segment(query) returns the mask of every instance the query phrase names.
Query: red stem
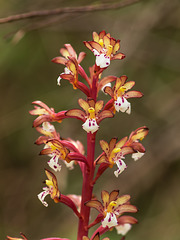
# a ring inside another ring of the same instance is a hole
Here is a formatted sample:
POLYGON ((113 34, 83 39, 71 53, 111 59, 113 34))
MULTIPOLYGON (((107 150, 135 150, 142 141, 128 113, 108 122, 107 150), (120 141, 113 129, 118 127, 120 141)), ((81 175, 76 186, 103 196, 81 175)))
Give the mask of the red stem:
MULTIPOLYGON (((94 163, 95 145, 95 139, 96 133, 90 134, 92 133, 87 133, 87 161, 89 165, 89 169, 86 164, 84 164, 83 169, 83 182, 82 191, 81 210, 81 214, 82 218, 79 219, 79 223, 77 240, 82 240, 83 235, 84 236, 88 236, 88 229, 90 212, 90 208, 86 206, 85 205, 86 202, 91 200, 92 199, 93 187, 94 186, 93 182, 95 167, 94 163)), ((96 103, 97 95, 97 83, 99 79, 99 74, 103 71, 100 69, 95 64, 95 69, 93 77, 92 86, 90 89, 90 96, 96 103)))
POLYGON ((82 193, 81 210, 81 214, 82 218, 79 219, 78 237, 77 238, 78 240, 82 240, 83 235, 84 236, 88 236, 88 228, 89 222, 90 208, 85 206, 85 202, 86 202, 92 199, 93 186, 92 183, 93 180, 95 167, 94 166, 94 162, 95 142, 95 137, 96 133, 93 134, 89 133, 87 135, 87 160, 89 164, 90 168, 88 170, 87 165, 84 164, 83 173, 83 180, 82 193))

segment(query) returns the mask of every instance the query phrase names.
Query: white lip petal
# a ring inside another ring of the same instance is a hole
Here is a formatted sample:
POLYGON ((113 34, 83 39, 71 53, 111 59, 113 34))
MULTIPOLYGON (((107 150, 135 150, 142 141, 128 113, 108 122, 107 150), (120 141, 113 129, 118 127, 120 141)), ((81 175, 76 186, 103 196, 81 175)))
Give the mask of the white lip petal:
POLYGON ((124 237, 127 233, 131 228, 132 226, 130 225, 132 224, 126 223, 115 227, 117 231, 118 234, 122 234, 124 237))
POLYGON ((45 207, 48 207, 48 203, 45 201, 44 200, 47 195, 51 193, 50 192, 48 188, 47 187, 43 188, 45 190, 37 195, 39 200, 40 200, 45 207))
POLYGON ((56 170, 56 172, 61 170, 61 166, 58 162, 59 157, 58 156, 54 154, 50 160, 49 159, 48 164, 55 172, 56 170))
POLYGON ((129 114, 131 113, 131 104, 125 99, 127 98, 121 97, 123 98, 119 97, 118 97, 116 101, 114 102, 114 106, 117 112, 122 111, 120 112, 125 112, 129 114))
POLYGON ((139 160, 144 154, 144 153, 138 151, 137 153, 133 153, 132 156, 132 157, 134 160, 135 161, 139 160))
POLYGON ((119 175, 120 174, 127 168, 127 166, 123 160, 121 159, 119 160, 118 160, 115 162, 118 168, 115 172, 114 170, 114 174, 117 178, 119 175))
POLYGON ((88 118, 82 126, 85 131, 89 133, 89 132, 93 133, 97 131, 99 128, 98 124, 97 124, 95 119, 88 118))
POLYGON ((64 69, 64 73, 67 74, 72 74, 72 73, 66 66, 64 69))
MULTIPOLYGON (((72 74, 73 75, 71 71, 66 67, 64 68, 64 72, 60 74, 72 74)), ((59 85, 60 87, 61 83, 61 79, 63 79, 59 76, 57 79, 57 85, 59 85)))
POLYGON ((66 166, 69 170, 73 170, 74 168, 74 161, 69 162, 69 163, 66 161, 64 161, 64 162, 66 166))
POLYGON ((102 226, 104 227, 108 226, 110 228, 118 225, 117 219, 115 214, 114 213, 108 212, 106 216, 102 222, 102 226))
POLYGON ((54 126, 48 122, 43 122, 42 125, 43 130, 49 132, 54 132, 55 130, 54 126))
POLYGON ((59 76, 57 79, 57 85, 60 86, 61 84, 61 79, 63 79, 59 76))
POLYGON ((111 83, 108 83, 104 85, 101 89, 101 91, 105 93, 106 95, 108 94, 104 92, 105 87, 107 86, 111 87, 111 83))
POLYGON ((110 57, 109 57, 104 54, 99 54, 101 55, 97 55, 96 58, 96 65, 100 67, 100 68, 104 68, 109 66, 110 64, 110 57))

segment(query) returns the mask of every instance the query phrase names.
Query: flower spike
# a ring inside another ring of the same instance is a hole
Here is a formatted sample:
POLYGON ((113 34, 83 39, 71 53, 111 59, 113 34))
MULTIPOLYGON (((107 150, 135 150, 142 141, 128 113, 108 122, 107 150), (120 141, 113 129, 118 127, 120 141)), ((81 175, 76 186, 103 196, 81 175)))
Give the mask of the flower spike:
MULTIPOLYGON (((137 212, 137 208, 129 202, 131 198, 129 194, 119 196, 119 190, 114 190, 110 192, 103 190, 101 192, 101 200, 98 200, 94 194, 94 185, 101 175, 109 168, 116 166, 114 174, 117 178, 127 167, 125 157, 129 153, 135 162, 144 155, 145 149, 141 141, 148 133, 149 129, 145 126, 138 128, 129 135, 119 140, 114 136, 109 142, 100 139, 100 145, 102 152, 95 160, 96 148, 97 132, 100 128, 100 124, 103 119, 114 117, 116 112, 131 113, 131 104, 128 98, 140 98, 144 95, 140 92, 131 90, 136 83, 133 81, 127 81, 127 76, 123 75, 119 77, 113 76, 103 76, 104 71, 110 64, 112 60, 122 59, 126 56, 120 52, 120 40, 114 38, 108 33, 102 31, 99 33, 93 32, 92 41, 85 41, 84 44, 95 55, 95 63, 89 69, 89 77, 80 63, 85 58, 85 53, 81 52, 78 57, 73 47, 69 44, 65 44, 60 50, 60 56, 53 58, 52 62, 63 65, 64 70, 59 76, 56 84, 61 85, 61 79, 68 80, 75 90, 79 89, 86 95, 85 99, 79 98, 78 102, 80 109, 77 108, 64 111, 56 112, 53 108, 49 108, 46 104, 40 101, 33 102, 35 108, 29 112, 37 117, 32 124, 40 134, 35 143, 39 145, 44 144, 44 147, 39 154, 49 156, 48 165, 56 172, 61 170, 60 160, 71 170, 78 164, 82 174, 82 195, 71 194, 63 195, 59 190, 56 176, 49 170, 45 169, 47 178, 44 182, 46 185, 41 193, 37 194, 39 199, 46 208, 48 204, 44 199, 48 194, 55 203, 63 203, 71 209, 78 219, 78 223, 77 240, 100 240, 100 236, 109 231, 116 229, 118 234, 121 234, 121 240, 124 240, 127 233, 137 221, 134 217, 125 214, 137 212), (82 121, 82 127, 87 133, 86 155, 83 146, 80 141, 75 141, 69 138, 62 138, 55 128, 52 122, 56 122, 60 123, 66 118, 75 118, 82 121), (91 208, 95 208, 98 212, 96 218, 91 222, 91 208), (106 103, 98 97, 102 94, 100 91, 104 92, 104 97, 110 97, 106 103), (90 238, 88 237, 90 228, 94 227, 97 224, 99 224, 90 238)), ((40 240, 70 240, 66 238, 49 237, 40 240)), ((22 233, 22 238, 14 238, 8 237, 8 240, 28 240, 22 233)), ((111 240, 106 237, 101 240, 111 240)))

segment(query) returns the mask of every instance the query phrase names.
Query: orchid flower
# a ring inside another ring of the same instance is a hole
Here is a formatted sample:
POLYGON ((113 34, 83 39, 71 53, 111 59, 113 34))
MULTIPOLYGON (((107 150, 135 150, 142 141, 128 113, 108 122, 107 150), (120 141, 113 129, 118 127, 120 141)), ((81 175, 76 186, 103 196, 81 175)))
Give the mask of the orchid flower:
POLYGON ((80 153, 75 147, 73 144, 65 140, 51 139, 50 140, 46 142, 45 148, 39 153, 42 155, 47 155, 51 157, 51 158, 48 162, 48 164, 52 169, 56 171, 60 171, 61 169, 61 167, 59 163, 58 162, 59 159, 62 160, 67 163, 67 167, 71 168, 73 167, 71 163, 71 161, 81 161, 86 163, 86 157, 80 153), (73 150, 77 150, 75 153, 73 150), (71 148, 72 150, 73 151, 70 151, 71 148), (69 164, 71 165, 68 165, 69 164))
POLYGON ((103 107, 103 101, 101 100, 96 102, 92 99, 89 99, 86 101, 82 99, 79 99, 79 104, 83 109, 85 111, 83 111, 79 109, 75 109, 69 110, 66 112, 66 116, 79 119, 83 121, 84 123, 82 126, 84 130, 88 133, 94 133, 99 129, 99 125, 98 125, 104 118, 108 118, 113 117, 112 111, 106 110, 101 111, 103 107))
POLYGON ((48 194, 53 199, 55 203, 59 202, 61 193, 60 192, 58 189, 58 187, 57 180, 54 174, 50 171, 46 169, 45 170, 46 175, 48 179, 49 180, 45 180, 45 184, 48 186, 43 188, 44 191, 38 194, 38 197, 39 199, 45 207, 49 207, 48 206, 47 202, 44 201, 45 198, 48 194))
POLYGON ((93 32, 93 41, 86 41, 84 42, 85 46, 91 50, 94 54, 96 58, 96 65, 101 68, 106 68, 110 65, 110 61, 113 60, 118 59, 122 59, 126 56, 122 53, 117 53, 117 52, 120 48, 120 40, 117 40, 112 37, 111 37, 109 33, 107 35, 105 31, 103 31, 98 34, 95 32, 93 32))
POLYGON ((145 138, 149 131, 149 129, 145 126, 141 127, 140 127, 131 133, 128 140, 127 141, 124 146, 127 147, 131 147, 134 151, 137 154, 133 155, 132 154, 132 158, 134 158, 134 160, 137 160, 145 154, 141 154, 144 153, 145 153, 145 149, 143 145, 139 142, 145 138))
POLYGON ((72 84, 74 89, 77 89, 78 87, 77 82, 78 84, 78 63, 76 59, 72 57, 69 57, 69 59, 66 63, 66 67, 64 73, 60 74, 60 76, 62 79, 66 79, 67 80, 72 84))
POLYGON ((81 76, 85 77, 85 80, 87 80, 87 77, 83 68, 79 65, 80 63, 84 58, 86 54, 83 52, 80 53, 78 57, 75 51, 70 44, 65 44, 65 48, 61 48, 60 51, 63 57, 54 57, 56 58, 52 59, 52 62, 65 65, 64 72, 60 74, 57 80, 57 84, 60 85, 61 79, 63 79, 67 80, 72 84, 74 89, 79 89, 83 92, 88 96, 89 96, 89 90, 86 85, 78 80, 78 72, 81 76))
POLYGON ((63 145, 60 141, 56 139, 52 139, 52 140, 47 141, 45 147, 40 153, 42 155, 47 155, 51 157, 51 158, 48 162, 48 164, 52 169, 56 171, 60 171, 61 170, 61 166, 58 162, 59 159, 67 161, 69 163, 71 161, 68 157, 68 153, 71 152, 65 147, 63 145))
POLYGON ((130 197, 129 195, 125 195, 118 197, 119 193, 119 191, 115 190, 110 193, 110 194, 106 191, 103 190, 101 193, 102 203, 100 201, 96 200, 91 200, 86 203, 86 206, 94 208, 100 212, 99 216, 98 221, 101 221, 102 225, 105 229, 105 227, 111 228, 112 227, 118 226, 120 217, 123 213, 128 212, 137 212, 137 208, 129 203, 130 197))
POLYGON ((118 171, 114 171, 115 176, 118 177, 118 175, 124 171, 127 167, 124 161, 122 161, 126 158, 124 156, 127 154, 129 154, 134 152, 131 147, 124 147, 124 145, 126 142, 127 141, 127 137, 126 137, 117 142, 117 138, 112 138, 109 144, 106 141, 102 140, 100 141, 100 145, 103 151, 103 154, 100 155, 96 161, 96 164, 100 164, 104 163, 107 164, 111 169, 115 163, 116 164, 118 169, 116 170, 118 171))
POLYGON ((143 95, 141 92, 137 91, 127 91, 130 90, 135 84, 135 82, 133 81, 126 82, 127 80, 127 76, 124 75, 119 78, 117 78, 115 84, 113 88, 109 87, 110 86, 105 87, 104 91, 111 96, 112 100, 111 100, 105 105, 107 106, 113 110, 115 112, 119 112, 119 111, 128 113, 129 115, 131 112, 131 104, 126 100, 129 98, 139 98, 143 96, 143 95))
POLYGON ((74 49, 70 44, 64 44, 65 48, 61 48, 60 51, 60 53, 62 56, 63 57, 59 56, 52 59, 52 62, 59 64, 64 64, 64 66, 67 62, 70 56, 71 57, 72 57, 77 60, 78 64, 80 64, 82 60, 83 60, 86 55, 86 53, 84 52, 80 52, 79 56, 77 56, 77 54, 74 49))
POLYGON ((65 115, 64 115, 66 111, 62 111, 56 114, 53 108, 49 108, 46 104, 40 101, 35 101, 31 103, 34 104, 35 104, 34 109, 29 111, 30 114, 33 115, 40 115, 34 120, 33 125, 33 127, 37 127, 44 122, 54 122, 52 121, 61 122, 65 117, 65 115), (39 106, 36 106, 37 105, 39 106))
MULTIPOLYGON (((61 48, 60 51, 60 52, 62 56, 56 57, 53 60, 52 58, 52 62, 60 64, 63 64, 67 66, 64 68, 64 72, 62 74, 68 75, 67 74, 73 75, 76 74, 77 71, 74 69, 70 62, 72 61, 74 61, 74 65, 76 65, 76 70, 77 70, 77 66, 76 61, 79 64, 84 58, 86 54, 84 52, 80 52, 79 56, 77 58, 77 55, 73 47, 69 44, 64 44, 65 48, 61 48), (71 57, 71 61, 69 62, 69 60, 71 57)), ((62 78, 61 75, 60 75, 57 80, 57 83, 60 87, 60 82, 62 78)), ((76 90, 75 82, 73 86, 76 90)))

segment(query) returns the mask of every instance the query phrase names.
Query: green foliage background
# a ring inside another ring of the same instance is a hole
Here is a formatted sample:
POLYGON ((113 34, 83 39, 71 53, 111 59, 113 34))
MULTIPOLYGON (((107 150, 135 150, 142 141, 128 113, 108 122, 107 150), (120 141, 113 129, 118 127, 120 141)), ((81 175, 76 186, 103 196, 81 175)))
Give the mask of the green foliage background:
MULTIPOLYGON (((65 237, 76 240, 77 219, 69 209, 48 199, 49 207, 45 209, 35 196, 42 190, 42 182, 45 178, 44 169, 47 165, 47 157, 37 156, 42 147, 38 147, 33 144, 39 134, 31 127, 34 118, 27 113, 32 107, 31 102, 39 99, 57 111, 77 107, 77 99, 84 96, 79 92, 74 91, 67 81, 62 81, 61 87, 56 85, 57 76, 63 71, 63 67, 50 62, 52 58, 59 55, 59 49, 66 43, 71 43, 77 52, 84 51, 88 54, 81 65, 87 70, 94 62, 93 54, 81 43, 85 40, 91 40, 93 31, 99 32, 104 29, 117 39, 121 39, 121 51, 127 55, 123 61, 113 61, 108 69, 104 72, 104 76, 109 74, 118 75, 127 75, 129 79, 136 82, 134 89, 142 91, 145 96, 141 99, 132 99, 132 115, 116 114, 115 118, 106 120, 101 124, 98 136, 96 156, 101 152, 98 142, 101 138, 108 141, 115 136, 122 138, 140 126, 147 125, 150 129, 149 134, 143 143, 147 151, 146 155, 136 163, 127 157, 128 169, 116 179, 110 168, 97 183, 95 191, 99 198, 101 189, 109 190, 120 189, 121 194, 129 193, 132 197, 132 203, 139 208, 139 212, 134 216, 138 218, 139 224, 133 227, 126 239, 139 240, 143 239, 150 240, 178 240, 180 235, 180 192, 179 188, 180 176, 180 130, 179 126, 180 118, 180 94, 180 66, 180 14, 179 1, 155 0, 149 0, 118 10, 65 15, 51 18, 38 18, 5 24, 0 26, 0 100, 1 104, 0 127, 0 239, 5 239, 6 235, 19 237, 19 232, 25 233, 29 240, 36 240, 46 237, 65 237), (19 38, 21 32, 25 32, 24 38, 19 38), (20 30, 19 34, 15 34, 20 30)), ((34 10, 70 6, 78 6, 92 3, 92 1, 66 1, 60 0, 46 1, 7 1, 1 0, 0 16, 4 17, 12 14, 34 10)), ((82 179, 78 166, 71 172, 64 167, 58 176, 60 189, 63 194, 80 194, 82 179)), ((86 148, 86 133, 82 130, 80 121, 71 119, 55 125, 63 138, 69 137, 82 140, 86 148)), ((115 230, 106 235, 114 239, 120 239, 115 230)), ((100 93, 99 97, 106 101, 110 98, 100 93)))

